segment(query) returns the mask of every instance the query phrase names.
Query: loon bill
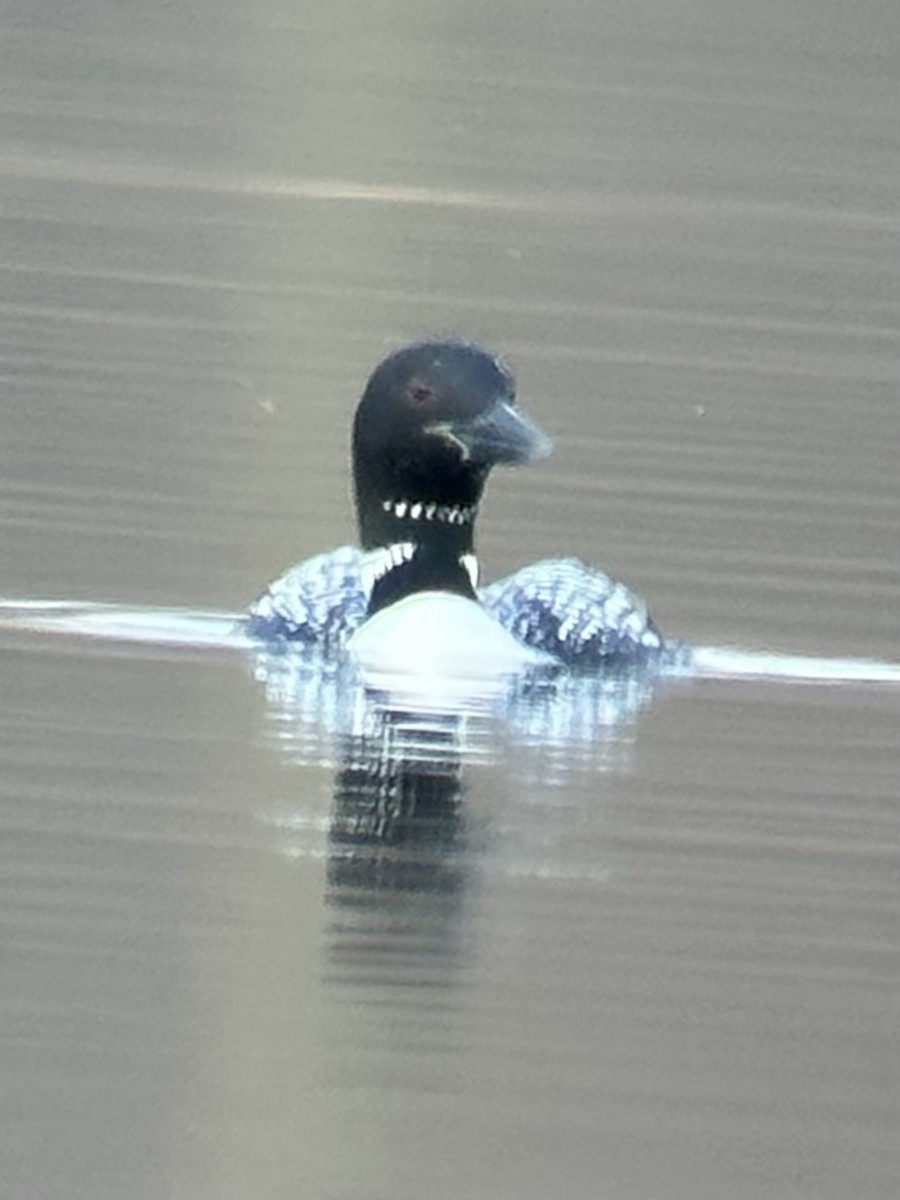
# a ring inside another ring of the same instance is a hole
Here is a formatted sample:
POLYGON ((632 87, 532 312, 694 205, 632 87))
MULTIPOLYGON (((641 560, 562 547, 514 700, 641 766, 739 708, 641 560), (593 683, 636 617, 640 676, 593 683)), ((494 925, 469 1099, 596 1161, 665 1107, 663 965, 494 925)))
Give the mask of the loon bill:
MULTIPOLYGON (((480 502, 492 466, 534 463, 551 452, 551 440, 517 407, 514 378, 502 360, 476 344, 456 339, 415 343, 388 356, 372 372, 356 411, 352 435, 352 468, 359 546, 344 546, 302 562, 273 583, 250 609, 246 632, 264 642, 293 643, 353 653, 384 665, 406 631, 421 663, 427 624, 435 647, 455 645, 470 666, 500 662, 500 670, 551 662, 564 666, 626 665, 683 653, 681 643, 664 641, 644 603, 622 584, 572 558, 540 561, 480 590, 473 535, 480 502)), ((436 648, 424 658, 443 660, 436 648)))

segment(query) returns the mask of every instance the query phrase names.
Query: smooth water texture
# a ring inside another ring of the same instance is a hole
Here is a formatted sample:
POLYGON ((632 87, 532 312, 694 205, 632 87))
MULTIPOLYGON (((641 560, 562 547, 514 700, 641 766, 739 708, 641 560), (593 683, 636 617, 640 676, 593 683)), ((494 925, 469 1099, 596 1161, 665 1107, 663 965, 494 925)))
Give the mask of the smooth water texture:
POLYGON ((897 1195, 898 554, 896 5, 883 2, 557 4, 198 2, 188 8, 90 0, 83 5, 15 4, 3 8, 0 107, 0 539, 0 1196, 61 1198, 520 1197, 875 1199, 897 1195), (547 462, 491 477, 478 534, 486 579, 543 556, 580 555, 646 595, 660 627, 703 648, 703 671, 691 678, 573 679, 456 713, 404 711, 368 701, 322 664, 248 649, 232 620, 289 563, 353 538, 346 460, 349 422, 365 375, 388 348, 427 334, 465 334, 505 353, 518 374, 520 402, 557 442, 547 462))

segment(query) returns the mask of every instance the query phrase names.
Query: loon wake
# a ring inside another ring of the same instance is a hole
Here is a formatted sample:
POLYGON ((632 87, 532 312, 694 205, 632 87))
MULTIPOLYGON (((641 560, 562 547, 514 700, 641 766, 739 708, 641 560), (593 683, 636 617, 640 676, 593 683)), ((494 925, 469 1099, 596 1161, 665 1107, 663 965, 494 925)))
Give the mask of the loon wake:
MULTIPOLYGON (((246 614, 219 610, 200 611, 175 608, 129 607, 106 603, 35 600, 0 600, 0 630, 67 635, 142 646, 267 652, 267 647, 246 632, 246 614)), ((714 679, 724 681, 763 681, 827 685, 850 684, 873 684, 900 685, 900 664, 887 661, 795 655, 730 647, 698 646, 689 648, 684 660, 661 674, 674 679, 714 679)), ((304 646, 291 646, 289 653, 303 656, 304 646)), ((585 673, 603 676, 602 666, 585 673)), ((641 673, 641 665, 635 665, 634 673, 641 673)))

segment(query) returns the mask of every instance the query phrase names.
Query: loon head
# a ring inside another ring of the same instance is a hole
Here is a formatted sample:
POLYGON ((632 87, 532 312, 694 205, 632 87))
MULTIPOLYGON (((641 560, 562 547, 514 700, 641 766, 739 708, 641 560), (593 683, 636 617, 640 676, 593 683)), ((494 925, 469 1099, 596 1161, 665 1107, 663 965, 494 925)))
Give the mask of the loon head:
POLYGON ((552 445, 547 437, 515 407, 515 380, 506 366, 488 351, 472 343, 451 340, 416 343, 391 354, 376 367, 369 380, 355 416, 352 447, 354 488, 361 543, 364 549, 402 544, 430 545, 456 557, 472 551, 474 520, 489 471, 493 465, 527 463, 548 454, 552 445))

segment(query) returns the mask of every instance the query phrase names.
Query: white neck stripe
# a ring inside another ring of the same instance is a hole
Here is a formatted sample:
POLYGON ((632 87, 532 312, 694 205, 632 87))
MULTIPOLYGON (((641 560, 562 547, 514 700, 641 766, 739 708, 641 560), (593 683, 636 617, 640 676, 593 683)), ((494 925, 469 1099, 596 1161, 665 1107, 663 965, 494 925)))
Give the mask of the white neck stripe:
POLYGON ((365 553, 361 565, 362 582, 366 595, 370 594, 376 583, 393 569, 410 560, 416 551, 415 543, 395 543, 390 545, 379 547, 365 553))
MULTIPOLYGON (((415 543, 395 543, 368 551, 363 556, 361 567, 362 584, 366 595, 370 595, 376 583, 392 570, 410 561, 417 550, 415 543)), ((460 563, 470 577, 473 589, 477 589, 479 577, 479 565, 477 557, 474 553, 465 553, 458 558, 460 563)))

